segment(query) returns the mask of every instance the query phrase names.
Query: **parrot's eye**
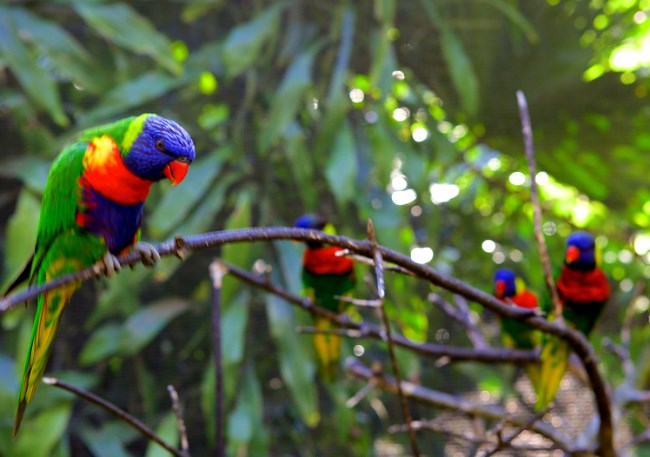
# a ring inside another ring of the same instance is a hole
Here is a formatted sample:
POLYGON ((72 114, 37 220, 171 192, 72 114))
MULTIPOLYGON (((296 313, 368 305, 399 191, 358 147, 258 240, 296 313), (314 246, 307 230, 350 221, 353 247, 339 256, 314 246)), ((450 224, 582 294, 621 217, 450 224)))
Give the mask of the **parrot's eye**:
POLYGON ((157 139, 155 142, 155 146, 158 150, 162 152, 166 152, 165 149, 165 145, 163 140, 161 139, 157 139))

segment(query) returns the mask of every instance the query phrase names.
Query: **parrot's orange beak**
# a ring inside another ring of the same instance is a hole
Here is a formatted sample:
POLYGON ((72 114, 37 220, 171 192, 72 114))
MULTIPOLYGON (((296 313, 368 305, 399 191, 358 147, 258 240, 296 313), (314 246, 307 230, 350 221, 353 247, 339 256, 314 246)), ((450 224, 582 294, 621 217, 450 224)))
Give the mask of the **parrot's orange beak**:
POLYGON ((188 160, 178 159, 171 162, 164 168, 163 173, 168 179, 172 181, 172 185, 176 185, 183 181, 188 172, 189 166, 188 160))
POLYGON ((505 281, 501 280, 497 280, 495 283, 495 295, 496 297, 501 299, 505 297, 506 287, 505 281))
POLYGON ((580 250, 578 247, 574 246, 568 246, 566 250, 565 257, 565 263, 570 264, 578 260, 580 256, 580 250))

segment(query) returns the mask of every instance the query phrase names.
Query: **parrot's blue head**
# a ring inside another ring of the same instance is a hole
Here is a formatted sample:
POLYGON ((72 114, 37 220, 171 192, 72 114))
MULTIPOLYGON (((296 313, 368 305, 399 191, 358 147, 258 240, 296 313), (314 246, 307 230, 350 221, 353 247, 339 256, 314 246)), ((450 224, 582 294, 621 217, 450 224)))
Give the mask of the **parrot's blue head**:
POLYGON ((572 269, 585 271, 592 270, 596 267, 596 249, 594 237, 589 233, 582 231, 571 233, 567 239, 564 264, 572 269))
MULTIPOLYGON (((322 231, 325 233, 332 235, 336 234, 334 227, 326 219, 319 215, 309 213, 301 216, 294 222, 294 227, 308 229, 313 229, 322 231)), ((314 241, 307 241, 306 244, 312 248, 318 248, 323 246, 322 242, 314 241)))
POLYGON ((305 214, 298 217, 293 225, 298 228, 310 229, 323 230, 327 224, 327 222, 324 218, 319 215, 315 214, 305 214))
POLYGON ((144 114, 135 119, 125 134, 123 145, 126 151, 123 161, 131 171, 140 177, 152 181, 158 181, 165 178, 170 179, 174 185, 180 183, 186 176, 189 165, 195 158, 195 149, 194 144, 190 136, 180 125, 173 121, 153 114, 144 114))
POLYGON ((516 287, 516 275, 512 270, 505 268, 496 270, 494 277, 494 294, 496 297, 501 299, 514 296, 517 292, 516 287))

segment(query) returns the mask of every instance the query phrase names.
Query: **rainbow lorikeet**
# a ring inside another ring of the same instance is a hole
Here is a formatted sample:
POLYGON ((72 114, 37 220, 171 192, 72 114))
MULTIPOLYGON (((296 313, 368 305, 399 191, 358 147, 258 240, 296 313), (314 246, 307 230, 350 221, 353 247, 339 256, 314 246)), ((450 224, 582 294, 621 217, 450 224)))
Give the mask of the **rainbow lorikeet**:
MULTIPOLYGON (((304 252, 302 264, 302 279, 304 292, 312 301, 316 305, 336 313, 342 313, 347 307, 347 303, 337 298, 351 293, 355 286, 354 263, 348 257, 335 255, 343 249, 333 246, 328 246, 316 241, 306 241, 307 247, 304 252)), ((314 344, 318 362, 319 374, 324 381, 334 382, 339 366, 341 337, 333 334, 317 333, 314 337, 314 344)), ((335 232, 331 224, 318 215, 307 214, 298 218, 295 223, 295 227, 315 229, 331 234, 335 232)), ((330 321, 321 317, 314 316, 314 327, 320 330, 330 330, 335 327, 330 321)))
MULTIPOLYGON (((29 279, 30 284, 42 284, 59 276, 77 271, 103 260, 108 274, 120 269, 116 256, 136 248, 145 263, 152 264, 160 257, 152 245, 138 242, 143 212, 143 205, 153 182, 166 178, 177 184, 185 178, 189 164, 195 159, 195 148, 189 134, 174 121, 152 114, 142 114, 83 131, 64 149, 53 163, 46 184, 42 202, 34 252, 24 269, 8 289, 6 294, 22 282, 29 279)), ((74 292, 81 284, 73 283, 56 289, 39 296, 32 334, 28 349, 13 430, 14 438, 18 432, 26 406, 32 400, 45 370, 63 310, 74 292)))
MULTIPOLYGON (((595 241, 592 235, 586 232, 579 231, 573 233, 567 238, 564 262, 556 282, 558 293, 562 306, 562 315, 566 323, 580 331, 588 338, 604 309, 611 292, 607 278, 597 264, 596 248, 595 241)), ((567 367, 571 351, 567 342, 553 335, 546 335, 541 355, 543 375, 545 382, 545 392, 542 397, 538 396, 538 410, 552 401, 555 396, 567 367)))
MULTIPOLYGON (((538 309, 538 299, 535 294, 527 290, 522 279, 517 277, 513 271, 507 268, 497 269, 494 275, 494 296, 504 301, 508 300, 517 307, 528 309, 538 309)), ((533 350, 539 346, 541 337, 539 332, 525 323, 511 318, 503 317, 501 323, 502 340, 507 347, 525 350, 533 350)), ((527 364, 525 369, 536 393, 540 388, 540 367, 536 364, 527 364)))

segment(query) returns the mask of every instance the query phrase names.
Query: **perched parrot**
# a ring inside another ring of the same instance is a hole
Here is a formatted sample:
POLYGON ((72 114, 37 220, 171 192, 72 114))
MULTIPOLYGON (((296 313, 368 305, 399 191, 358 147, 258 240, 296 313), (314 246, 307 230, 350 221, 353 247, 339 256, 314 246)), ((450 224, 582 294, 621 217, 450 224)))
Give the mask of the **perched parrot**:
MULTIPOLYGON (((525 288, 525 285, 521 279, 516 277, 515 273, 511 269, 503 268, 497 270, 494 275, 494 296, 504 301, 508 298, 515 306, 527 309, 534 309, 538 307, 538 300, 536 295, 525 288)), ((521 349, 534 349, 539 343, 537 334, 532 327, 518 320, 506 318, 502 318, 501 323, 504 342, 509 347, 521 349)))
MULTIPOLYGON (((567 239, 564 262, 556 282, 559 297, 562 304, 562 314, 566 324, 582 332, 585 336, 589 337, 610 296, 610 286, 604 273, 597 265, 595 240, 591 234, 580 231, 572 233, 567 239)), ((542 374, 544 381, 544 393, 538 399, 537 408, 541 409, 553 400, 556 394, 567 367, 571 350, 567 342, 554 335, 545 334, 541 357, 542 374)), ((552 311, 552 305, 549 305, 549 319, 553 319, 552 311)))
MULTIPOLYGON (((153 246, 138 241, 143 212, 143 205, 153 182, 166 178, 176 185, 185 178, 189 164, 195 159, 195 148, 189 134, 174 121, 152 114, 143 114, 82 131, 75 140, 62 151, 52 165, 44 190, 34 252, 23 270, 9 287, 5 295, 26 279, 31 284, 40 285, 59 276, 77 271, 103 260, 108 275, 120 268, 117 256, 133 249, 139 252, 145 264, 152 264, 160 258, 153 246)), ((58 288, 39 296, 32 334, 28 349, 13 430, 14 438, 18 432, 26 406, 33 398, 45 370, 62 313, 73 293, 81 284, 75 283, 58 288)))
MULTIPOLYGON (((347 303, 335 297, 349 295, 355 287, 355 277, 353 261, 346 257, 335 254, 343 249, 313 241, 308 241, 303 257, 302 267, 302 279, 304 292, 312 301, 316 305, 336 313, 345 311, 347 303)), ((341 337, 333 334, 314 334, 314 345, 318 360, 319 374, 324 381, 331 382, 335 380, 339 366, 341 337)), ((307 214, 298 218, 294 225, 300 228, 307 228, 320 230, 330 234, 335 233, 332 225, 318 215, 307 214)), ((314 327, 321 330, 329 330, 335 328, 329 320, 314 316, 314 327)))
MULTIPOLYGON (((507 268, 497 269, 494 275, 494 296, 504 301, 508 300, 518 307, 529 309, 538 308, 538 299, 535 294, 527 290, 522 279, 517 277, 513 271, 507 268)), ((503 317, 501 321, 501 328, 504 344, 508 347, 525 350, 534 350, 541 344, 541 336, 539 332, 525 323, 514 319, 503 317)), ((529 364, 524 367, 536 393, 540 388, 540 366, 536 364, 529 364)))

